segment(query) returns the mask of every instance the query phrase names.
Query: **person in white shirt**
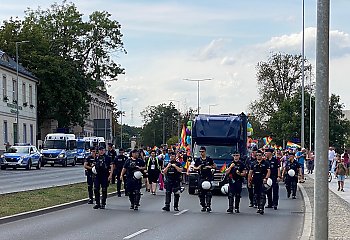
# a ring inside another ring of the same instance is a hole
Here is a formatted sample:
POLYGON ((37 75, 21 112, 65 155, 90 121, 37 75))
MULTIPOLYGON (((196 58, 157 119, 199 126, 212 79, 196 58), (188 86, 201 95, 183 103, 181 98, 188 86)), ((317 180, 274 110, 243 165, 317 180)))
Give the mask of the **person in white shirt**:
POLYGON ((328 158, 329 166, 329 170, 330 172, 332 168, 332 164, 336 156, 336 153, 333 147, 329 147, 328 158))

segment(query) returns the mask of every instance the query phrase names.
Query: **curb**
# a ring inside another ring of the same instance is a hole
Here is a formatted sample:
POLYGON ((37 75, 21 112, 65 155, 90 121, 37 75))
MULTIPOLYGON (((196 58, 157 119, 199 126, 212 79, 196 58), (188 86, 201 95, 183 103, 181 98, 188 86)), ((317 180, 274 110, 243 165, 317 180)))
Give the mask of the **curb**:
POLYGON ((303 184, 298 183, 298 186, 302 194, 304 201, 305 208, 304 221, 301 237, 300 235, 299 239, 302 240, 310 240, 311 238, 311 232, 313 220, 313 214, 310 201, 308 196, 307 193, 302 185, 303 184))
MULTIPOLYGON (((9 216, 1 217, 0 220, 0 225, 3 224, 12 222, 28 218, 45 214, 60 210, 61 210, 77 206, 82 205, 87 203, 89 199, 85 197, 85 199, 78 200, 53 206, 35 210, 21 213, 9 216)), ((112 192, 107 194, 107 196, 111 197, 117 195, 117 192, 112 192)), ((124 193, 124 190, 120 191, 124 193)))

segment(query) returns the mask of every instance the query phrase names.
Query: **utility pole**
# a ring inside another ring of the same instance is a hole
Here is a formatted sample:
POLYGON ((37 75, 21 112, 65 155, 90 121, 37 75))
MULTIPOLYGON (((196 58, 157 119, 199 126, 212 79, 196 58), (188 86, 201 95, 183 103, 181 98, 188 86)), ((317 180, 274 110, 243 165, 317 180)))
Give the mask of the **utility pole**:
POLYGON ((186 79, 182 79, 186 81, 197 82, 197 109, 198 107, 197 112, 199 116, 200 106, 200 82, 209 81, 213 80, 212 78, 198 79, 190 79, 184 78, 186 79))
POLYGON ((310 114, 309 112, 310 117, 309 122, 310 120, 310 125, 309 129, 310 127, 309 136, 309 151, 313 150, 312 149, 312 118, 313 120, 312 115, 312 72, 310 67, 310 98, 309 102, 310 100, 310 107, 309 105, 310 114))
POLYGON ((302 87, 301 92, 302 90, 302 94, 301 118, 301 147, 304 148, 305 142, 305 138, 304 140, 305 135, 304 131, 305 131, 305 105, 304 86, 304 80, 305 76, 304 71, 305 66, 304 65, 305 58, 304 44, 305 24, 305 18, 304 9, 305 3, 304 5, 304 0, 302 0, 302 87))
POLYGON ((179 133, 177 133, 178 139, 178 143, 180 140, 180 110, 179 106, 180 102, 179 100, 168 100, 172 102, 177 102, 178 104, 178 110, 177 108, 178 114, 178 121, 177 119, 178 124, 177 128, 178 128, 177 132, 179 133))
POLYGON ((163 144, 165 144, 165 118, 163 115, 163 144))
POLYGON ((122 105, 122 101, 126 99, 125 97, 118 100, 120 100, 121 118, 121 122, 120 137, 120 148, 123 148, 123 136, 122 138, 123 134, 123 124, 122 120, 123 116, 122 105))
POLYGON ((317 28, 316 51, 316 82, 315 123, 315 164, 314 199, 314 238, 318 240, 328 240, 328 201, 329 197, 328 188, 328 159, 329 137, 329 29, 330 7, 330 0, 317 0, 317 28))

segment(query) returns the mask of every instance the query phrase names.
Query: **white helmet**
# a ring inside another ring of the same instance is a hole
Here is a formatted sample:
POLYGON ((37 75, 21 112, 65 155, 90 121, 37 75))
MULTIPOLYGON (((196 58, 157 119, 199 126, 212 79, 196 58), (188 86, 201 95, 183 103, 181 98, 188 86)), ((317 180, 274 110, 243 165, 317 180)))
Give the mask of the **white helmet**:
POLYGON ((270 178, 269 177, 264 185, 266 189, 270 189, 272 185, 272 179, 270 178))
POLYGON ((295 175, 295 171, 292 169, 291 168, 288 172, 288 174, 290 177, 294 177, 295 175))
POLYGON ((202 188, 205 190, 209 190, 211 187, 211 182, 207 181, 203 181, 202 184, 202 188))
POLYGON ((134 174, 133 173, 135 179, 141 179, 142 175, 143 175, 141 171, 135 171, 134 174))
POLYGON ((229 184, 226 184, 222 186, 221 189, 222 194, 226 194, 224 195, 228 194, 229 188, 229 184))
POLYGON ((97 171, 95 166, 92 167, 92 172, 93 174, 97 174, 97 171))

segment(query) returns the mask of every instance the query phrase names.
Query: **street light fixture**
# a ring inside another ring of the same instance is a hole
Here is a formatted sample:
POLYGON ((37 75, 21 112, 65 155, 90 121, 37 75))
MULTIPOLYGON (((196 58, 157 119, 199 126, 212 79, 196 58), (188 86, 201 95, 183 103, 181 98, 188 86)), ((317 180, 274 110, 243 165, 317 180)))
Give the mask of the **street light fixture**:
POLYGON ((178 112, 178 135, 177 133, 178 137, 178 141, 180 141, 180 110, 179 106, 180 102, 179 100, 167 100, 173 102, 177 102, 178 104, 178 110, 177 108, 178 112))
POLYGON ((182 79, 186 81, 197 82, 197 95, 198 99, 197 100, 197 104, 198 109, 197 111, 199 116, 200 101, 200 97, 199 93, 200 87, 200 82, 209 81, 213 80, 212 78, 198 79, 190 79, 184 78, 186 79, 182 79))
POLYGON ((121 140, 120 144, 120 148, 122 148, 122 141, 123 137, 122 139, 123 125, 122 118, 123 118, 122 103, 122 101, 128 99, 124 97, 119 99, 120 101, 121 116, 121 123, 120 138, 120 142, 121 140))
POLYGON ((15 42, 16 48, 16 79, 17 83, 16 96, 16 110, 17 108, 16 115, 16 120, 17 126, 16 133, 16 138, 14 142, 17 143, 19 142, 19 73, 18 50, 18 45, 22 43, 28 43, 30 42, 26 40, 24 41, 15 42))
POLYGON ((210 112, 211 107, 218 106, 218 104, 210 104, 209 107, 209 116, 211 112, 211 110, 210 112))

